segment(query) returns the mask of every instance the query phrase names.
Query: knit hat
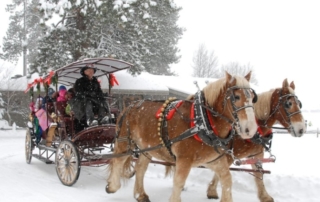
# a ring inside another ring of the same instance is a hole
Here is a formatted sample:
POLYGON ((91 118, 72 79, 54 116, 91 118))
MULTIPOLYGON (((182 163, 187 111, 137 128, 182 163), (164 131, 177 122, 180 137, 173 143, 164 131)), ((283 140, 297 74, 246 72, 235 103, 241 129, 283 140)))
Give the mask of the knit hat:
POLYGON ((55 92, 53 88, 50 87, 48 90, 48 96, 51 97, 54 92, 55 92))
POLYGON ((66 87, 63 85, 62 84, 59 88, 59 92, 61 90, 66 90, 66 87))

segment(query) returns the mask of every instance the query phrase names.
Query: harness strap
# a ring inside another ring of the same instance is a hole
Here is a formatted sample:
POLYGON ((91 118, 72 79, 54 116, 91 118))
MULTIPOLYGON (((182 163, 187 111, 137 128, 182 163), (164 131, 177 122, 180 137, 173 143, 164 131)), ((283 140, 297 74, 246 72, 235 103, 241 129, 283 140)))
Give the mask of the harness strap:
POLYGON ((167 145, 159 144, 156 146, 143 149, 136 148, 136 150, 128 150, 127 152, 118 154, 105 154, 101 155, 102 160, 103 159, 107 159, 115 157, 121 157, 123 156, 137 154, 146 152, 162 148, 163 146, 167 146, 171 147, 171 145, 175 143, 183 140, 192 136, 200 131, 200 128, 198 127, 194 127, 187 130, 180 135, 168 141, 167 145))

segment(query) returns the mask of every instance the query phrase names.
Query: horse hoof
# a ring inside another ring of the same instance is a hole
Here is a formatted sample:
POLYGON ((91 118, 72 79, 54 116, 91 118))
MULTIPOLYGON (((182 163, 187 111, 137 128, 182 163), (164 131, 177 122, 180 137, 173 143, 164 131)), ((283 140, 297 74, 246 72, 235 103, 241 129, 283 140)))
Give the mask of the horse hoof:
POLYGON ((217 196, 213 196, 207 195, 207 198, 210 199, 219 199, 219 197, 217 196))
POLYGON ((150 198, 145 198, 143 199, 137 201, 139 202, 152 202, 148 199, 150 198))
POLYGON ((151 202, 149 199, 148 195, 144 194, 141 194, 139 198, 137 198, 135 199, 139 202, 151 202))
POLYGON ((111 191, 109 185, 107 185, 105 189, 105 191, 109 194, 115 193, 115 191, 111 191))

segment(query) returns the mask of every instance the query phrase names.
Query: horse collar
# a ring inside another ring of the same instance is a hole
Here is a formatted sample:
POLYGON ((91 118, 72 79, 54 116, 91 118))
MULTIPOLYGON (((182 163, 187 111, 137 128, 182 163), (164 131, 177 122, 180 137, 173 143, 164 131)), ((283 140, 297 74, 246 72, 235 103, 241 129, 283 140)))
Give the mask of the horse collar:
POLYGON ((194 121, 191 122, 191 127, 195 127, 196 126, 201 129, 194 137, 195 139, 208 145, 212 147, 219 153, 218 148, 218 147, 222 147, 223 149, 227 150, 227 145, 233 136, 232 130, 230 130, 231 132, 228 137, 227 139, 223 139, 218 136, 218 133, 210 113, 204 106, 205 106, 205 102, 204 95, 202 91, 198 91, 195 95, 194 100, 194 102, 191 109, 191 117, 194 121))

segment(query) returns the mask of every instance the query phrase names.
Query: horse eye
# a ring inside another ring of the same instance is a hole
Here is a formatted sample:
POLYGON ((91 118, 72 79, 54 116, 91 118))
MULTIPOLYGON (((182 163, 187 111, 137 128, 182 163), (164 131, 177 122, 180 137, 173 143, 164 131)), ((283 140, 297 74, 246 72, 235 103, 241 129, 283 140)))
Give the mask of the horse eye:
POLYGON ((288 101, 287 100, 286 105, 285 103, 286 108, 290 108, 292 106, 292 102, 288 101))
POLYGON ((235 100, 240 100, 240 96, 238 95, 236 95, 234 96, 235 100))

